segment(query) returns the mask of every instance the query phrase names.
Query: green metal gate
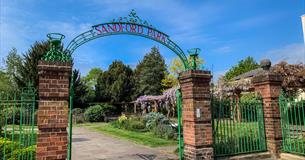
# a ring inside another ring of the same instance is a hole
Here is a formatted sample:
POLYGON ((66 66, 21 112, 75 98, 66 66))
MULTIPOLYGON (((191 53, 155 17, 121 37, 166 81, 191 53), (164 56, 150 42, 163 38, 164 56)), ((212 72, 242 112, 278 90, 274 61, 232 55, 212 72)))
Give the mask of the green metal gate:
POLYGON ((23 89, 21 93, 6 94, 4 93, 0 94, 0 156, 4 160, 16 160, 14 159, 23 160, 30 160, 35 159, 36 149, 36 137, 37 133, 36 118, 36 108, 37 104, 35 99, 36 95, 35 89, 31 85, 23 89))
POLYGON ((303 155, 305 155, 305 100, 299 100, 293 97, 289 98, 282 91, 279 101, 280 108, 281 122, 283 141, 283 146, 282 148, 284 152, 288 152, 303 155))
POLYGON ((218 99, 214 97, 212 99, 212 121, 214 149, 214 153, 216 157, 234 155, 246 153, 258 152, 262 151, 266 151, 266 147, 263 112, 262 105, 262 100, 252 100, 248 102, 244 102, 227 99, 218 99))
POLYGON ((74 79, 73 72, 72 74, 70 84, 69 102, 69 119, 68 130, 69 128, 68 133, 68 147, 67 151, 68 151, 67 155, 67 159, 70 160, 72 159, 72 130, 73 124, 72 120, 73 112, 72 114, 73 107, 74 91, 74 84, 73 86, 74 79))
POLYGON ((180 89, 177 89, 176 92, 176 98, 178 119, 178 138, 179 144, 178 148, 179 152, 179 160, 182 160, 183 158, 184 143, 183 139, 182 128, 182 94, 180 89))

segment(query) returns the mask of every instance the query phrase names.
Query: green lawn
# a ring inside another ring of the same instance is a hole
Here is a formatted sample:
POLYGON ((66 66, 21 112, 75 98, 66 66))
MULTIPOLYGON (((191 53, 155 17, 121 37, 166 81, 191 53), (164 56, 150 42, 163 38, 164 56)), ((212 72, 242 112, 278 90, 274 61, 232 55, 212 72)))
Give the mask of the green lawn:
POLYGON ((130 131, 122 129, 115 128, 109 124, 105 123, 86 123, 84 124, 80 124, 76 125, 76 127, 83 126, 81 127, 85 127, 93 131, 95 131, 109 135, 115 137, 128 140, 136 143, 151 147, 156 147, 165 146, 178 145, 178 141, 174 140, 169 140, 157 137, 152 133, 150 132, 140 132, 130 131))

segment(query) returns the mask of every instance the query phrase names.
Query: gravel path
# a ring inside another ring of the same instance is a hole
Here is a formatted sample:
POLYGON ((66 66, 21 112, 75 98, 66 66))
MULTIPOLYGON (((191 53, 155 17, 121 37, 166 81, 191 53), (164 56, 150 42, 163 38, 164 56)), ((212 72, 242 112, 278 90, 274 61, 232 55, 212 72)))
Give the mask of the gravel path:
POLYGON ((72 159, 75 160, 168 160, 177 159, 177 156, 173 154, 173 152, 177 146, 166 147, 152 148, 130 142, 130 141, 119 139, 106 135, 89 130, 83 127, 74 127, 73 130, 72 159))

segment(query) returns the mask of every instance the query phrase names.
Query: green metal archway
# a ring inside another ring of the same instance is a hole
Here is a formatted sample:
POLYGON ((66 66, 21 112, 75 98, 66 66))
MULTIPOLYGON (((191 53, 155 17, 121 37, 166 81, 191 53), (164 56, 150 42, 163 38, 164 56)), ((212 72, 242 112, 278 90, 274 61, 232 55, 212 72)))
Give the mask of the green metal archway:
MULTIPOLYGON (((58 52, 59 45, 64 37, 64 35, 57 33, 53 33, 47 34, 53 46, 49 52, 45 55, 43 59, 49 61, 55 60, 66 61, 70 60, 73 53, 77 48, 86 43, 92 40, 102 37, 114 35, 121 35, 123 34, 128 35, 132 35, 144 37, 155 41, 165 46, 174 52, 179 57, 183 64, 185 70, 195 69, 197 67, 193 64, 189 62, 187 57, 179 46, 171 40, 169 36, 163 32, 162 32, 155 28, 146 21, 139 18, 136 13, 133 9, 127 17, 120 17, 109 22, 96 25, 92 26, 90 30, 86 31, 75 37, 68 45, 63 54, 58 52)), ((199 50, 198 48, 189 50, 190 55, 192 56, 194 61, 197 58, 199 50)))

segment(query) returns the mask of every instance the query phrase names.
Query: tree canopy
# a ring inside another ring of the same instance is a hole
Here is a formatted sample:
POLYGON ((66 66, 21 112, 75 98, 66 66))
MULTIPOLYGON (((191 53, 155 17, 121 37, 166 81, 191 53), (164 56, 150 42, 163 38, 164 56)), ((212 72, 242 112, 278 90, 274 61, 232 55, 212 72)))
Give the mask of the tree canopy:
POLYGON ((34 87, 37 88, 38 88, 38 68, 37 70, 38 61, 41 60, 42 56, 49 50, 50 46, 49 47, 49 42, 45 41, 41 41, 43 42, 35 42, 25 54, 23 54, 23 61, 22 65, 18 71, 18 75, 17 73, 15 78, 17 84, 19 87, 20 88, 25 87, 29 82, 33 83, 34 87))
POLYGON ((165 61, 163 57, 161 55, 158 48, 156 47, 151 47, 151 52, 146 54, 143 59, 136 67, 135 73, 136 85, 136 97, 142 95, 157 95, 161 94, 161 93, 164 88, 161 83, 162 79, 164 79, 167 72, 166 67, 165 61))
POLYGON ((224 78, 226 80, 230 80, 235 77, 242 74, 255 69, 259 68, 259 64, 254 60, 254 58, 249 56, 242 60, 238 62, 238 64, 232 67, 229 71, 225 73, 224 78))
MULTIPOLYGON (((171 88, 177 86, 179 84, 178 79, 179 74, 184 71, 184 67, 182 62, 181 61, 179 57, 175 57, 171 62, 170 66, 168 67, 169 71, 169 73, 167 72, 165 73, 165 77, 166 78, 162 79, 162 86, 164 86, 166 88, 171 88)), ((195 69, 203 69, 204 60, 201 58, 197 58, 196 60, 197 68, 195 69)), ((192 61, 192 60, 191 56, 188 56, 188 62, 191 63, 192 61)))
POLYGON ((101 73, 97 80, 96 89, 96 94, 97 100, 102 101, 109 102, 115 102, 130 101, 131 99, 131 95, 133 94, 134 88, 133 70, 128 66, 123 64, 123 62, 119 61, 114 61, 109 67, 107 71, 101 73))

